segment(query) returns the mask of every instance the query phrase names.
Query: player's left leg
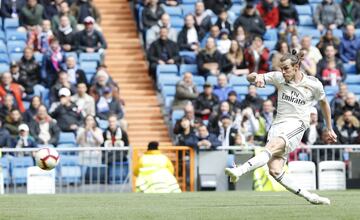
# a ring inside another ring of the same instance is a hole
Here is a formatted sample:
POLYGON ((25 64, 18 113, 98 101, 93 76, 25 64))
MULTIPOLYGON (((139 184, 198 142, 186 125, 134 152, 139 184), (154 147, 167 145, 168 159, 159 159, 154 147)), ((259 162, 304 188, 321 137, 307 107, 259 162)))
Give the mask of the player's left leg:
POLYGON ((331 201, 327 198, 318 196, 317 194, 311 193, 308 191, 299 187, 296 183, 289 178, 288 174, 286 174, 283 168, 286 161, 284 158, 280 157, 272 157, 268 163, 269 171, 270 173, 275 179, 277 181, 289 191, 295 194, 304 198, 308 201, 313 204, 325 204, 329 205, 331 201))

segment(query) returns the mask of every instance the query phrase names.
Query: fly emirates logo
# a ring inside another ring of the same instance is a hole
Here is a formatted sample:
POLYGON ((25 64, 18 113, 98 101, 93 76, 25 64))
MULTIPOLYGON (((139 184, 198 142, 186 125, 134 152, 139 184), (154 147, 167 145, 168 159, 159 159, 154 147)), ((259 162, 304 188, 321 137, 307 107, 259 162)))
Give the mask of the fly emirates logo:
POLYGON ((301 105, 305 105, 306 104, 305 100, 304 100, 299 97, 301 95, 297 92, 293 91, 291 91, 291 95, 288 95, 284 93, 282 93, 282 97, 281 98, 286 101, 287 101, 301 105))

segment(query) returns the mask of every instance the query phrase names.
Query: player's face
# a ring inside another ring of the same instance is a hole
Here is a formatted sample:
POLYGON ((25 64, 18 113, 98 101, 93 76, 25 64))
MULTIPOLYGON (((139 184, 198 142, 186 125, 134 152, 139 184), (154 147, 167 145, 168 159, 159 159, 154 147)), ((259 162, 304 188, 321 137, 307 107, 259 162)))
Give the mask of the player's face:
POLYGON ((286 82, 289 82, 294 79, 296 70, 296 66, 294 66, 291 64, 291 60, 289 59, 285 60, 287 61, 282 62, 281 67, 280 65, 281 71, 286 82))

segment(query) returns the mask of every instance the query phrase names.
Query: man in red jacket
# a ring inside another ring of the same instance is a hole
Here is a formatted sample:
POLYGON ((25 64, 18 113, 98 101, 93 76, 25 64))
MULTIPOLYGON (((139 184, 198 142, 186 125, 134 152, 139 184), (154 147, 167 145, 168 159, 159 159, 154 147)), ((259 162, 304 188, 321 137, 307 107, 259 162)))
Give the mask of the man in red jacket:
POLYGON ((24 89, 21 85, 12 82, 12 77, 10 73, 8 72, 4 72, 1 77, 0 94, 0 100, 2 103, 4 98, 7 94, 11 94, 14 98, 18 107, 21 112, 25 112, 25 108, 22 99, 24 89))

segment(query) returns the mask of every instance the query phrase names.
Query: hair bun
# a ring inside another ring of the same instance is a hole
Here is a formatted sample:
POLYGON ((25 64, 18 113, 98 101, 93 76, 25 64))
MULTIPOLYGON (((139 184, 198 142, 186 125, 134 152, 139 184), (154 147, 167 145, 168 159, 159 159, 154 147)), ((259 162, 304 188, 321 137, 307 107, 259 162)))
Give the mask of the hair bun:
POLYGON ((297 53, 298 53, 296 49, 292 49, 291 54, 293 55, 297 55, 297 53))

